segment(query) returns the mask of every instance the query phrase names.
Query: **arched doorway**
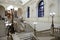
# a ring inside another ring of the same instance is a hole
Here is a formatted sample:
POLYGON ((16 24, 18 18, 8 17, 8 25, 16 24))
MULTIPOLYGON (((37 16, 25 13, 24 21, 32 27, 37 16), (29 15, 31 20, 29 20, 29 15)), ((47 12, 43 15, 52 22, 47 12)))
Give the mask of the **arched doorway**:
MULTIPOLYGON (((3 36, 7 35, 5 34, 6 30, 5 32, 4 20, 0 19, 0 37, 3 36)), ((1 18, 4 18, 5 14, 5 9, 1 4, 0 7, 0 14, 1 18)))
POLYGON ((1 4, 0 6, 0 14, 3 18, 5 15, 5 9, 1 4))
POLYGON ((18 12, 17 13, 18 17, 21 17, 23 13, 23 12, 22 8, 18 8, 18 12))

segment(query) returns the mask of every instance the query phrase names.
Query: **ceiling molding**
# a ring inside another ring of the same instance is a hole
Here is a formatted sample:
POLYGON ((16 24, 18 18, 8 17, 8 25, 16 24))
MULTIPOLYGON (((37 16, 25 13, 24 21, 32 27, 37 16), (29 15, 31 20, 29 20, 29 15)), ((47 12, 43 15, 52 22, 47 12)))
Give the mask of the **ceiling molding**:
POLYGON ((23 5, 29 1, 31 0, 5 0, 7 1, 3 0, 0 0, 0 3, 4 3, 7 4, 5 3, 12 4, 19 5, 23 5))

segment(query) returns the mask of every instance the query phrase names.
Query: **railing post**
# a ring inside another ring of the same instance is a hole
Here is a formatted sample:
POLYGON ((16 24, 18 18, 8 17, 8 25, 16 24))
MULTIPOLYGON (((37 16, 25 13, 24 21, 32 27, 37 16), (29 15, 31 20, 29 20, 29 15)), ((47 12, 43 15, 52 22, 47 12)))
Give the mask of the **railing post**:
POLYGON ((54 34, 54 20, 53 20, 55 15, 54 11, 53 13, 50 13, 50 15, 52 18, 51 30, 51 34, 54 34))
POLYGON ((33 22, 34 26, 34 34, 36 37, 36 26, 37 22, 33 22))
POLYGON ((34 34, 36 37, 36 24, 34 24, 34 34))
POLYGON ((52 20, 51 29, 52 34, 54 34, 54 21, 53 20, 54 16, 52 16, 52 20))

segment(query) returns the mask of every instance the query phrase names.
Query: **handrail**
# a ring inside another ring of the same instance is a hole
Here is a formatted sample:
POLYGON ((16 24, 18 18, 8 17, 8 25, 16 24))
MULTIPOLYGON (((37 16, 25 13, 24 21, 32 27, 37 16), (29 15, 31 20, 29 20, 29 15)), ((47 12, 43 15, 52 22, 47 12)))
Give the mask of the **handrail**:
POLYGON ((54 28, 54 32, 60 33, 60 28, 54 28))
POLYGON ((54 34, 52 35, 59 37, 60 37, 60 28, 54 28, 54 34))

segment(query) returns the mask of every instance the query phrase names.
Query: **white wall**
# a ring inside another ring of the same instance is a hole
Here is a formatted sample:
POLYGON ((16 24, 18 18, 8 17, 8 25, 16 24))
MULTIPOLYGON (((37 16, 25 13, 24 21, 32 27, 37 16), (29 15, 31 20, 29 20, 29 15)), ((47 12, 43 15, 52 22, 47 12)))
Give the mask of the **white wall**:
POLYGON ((55 12, 56 14, 54 18, 54 21, 55 27, 60 26, 60 20, 59 22, 60 17, 59 19, 60 15, 60 13, 59 15, 60 11, 59 11, 59 14, 58 12, 58 8, 59 10, 58 5, 58 0, 51 0, 47 1, 49 0, 44 0, 44 17, 42 17, 38 18, 37 13, 37 6, 39 2, 39 0, 34 0, 30 2, 25 5, 24 6, 24 12, 23 16, 25 20, 30 22, 30 25, 31 24, 33 24, 31 22, 33 22, 35 21, 39 23, 37 24, 36 28, 38 31, 45 30, 51 28, 51 19, 50 12, 55 12), (25 17, 28 15, 26 15, 27 13, 27 8, 29 5, 30 9, 30 18, 25 17))
MULTIPOLYGON (((49 29, 51 26, 50 27, 51 23, 51 19, 50 12, 55 12, 56 14, 54 18, 54 22, 55 26, 60 26, 60 7, 59 9, 60 5, 58 7, 58 4, 60 4, 60 1, 56 0, 51 0, 47 1, 49 0, 44 0, 44 17, 42 17, 38 18, 37 13, 38 15, 37 11, 37 7, 40 0, 32 0, 28 2, 24 5, 23 6, 19 5, 13 5, 23 9, 23 15, 22 15, 25 20, 29 22, 29 23, 33 25, 33 22, 36 22, 34 21, 38 22, 37 27, 36 25, 36 29, 40 31, 40 28, 42 30, 49 29), (27 9, 28 5, 30 8, 30 18, 27 18, 27 9), (48 26, 49 26, 49 27, 48 28, 48 26)), ((2 5, 6 8, 7 8, 7 6, 11 5, 9 4, 4 4, 0 3, 2 5)), ((33 26, 32 25, 32 27, 33 27, 33 26)))

